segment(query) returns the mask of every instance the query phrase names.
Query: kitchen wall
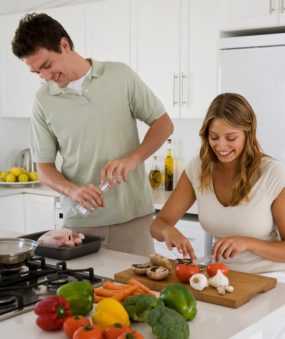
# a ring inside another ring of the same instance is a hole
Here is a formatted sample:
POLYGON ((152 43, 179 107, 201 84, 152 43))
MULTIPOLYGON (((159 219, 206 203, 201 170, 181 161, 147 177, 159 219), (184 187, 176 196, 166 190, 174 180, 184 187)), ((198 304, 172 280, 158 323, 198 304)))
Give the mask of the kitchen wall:
POLYGON ((5 170, 9 167, 13 165, 16 156, 19 151, 29 146, 30 142, 30 124, 29 119, 21 118, 17 119, 11 118, 0 118, 0 144, 1 142, 0 151, 0 171, 5 170))

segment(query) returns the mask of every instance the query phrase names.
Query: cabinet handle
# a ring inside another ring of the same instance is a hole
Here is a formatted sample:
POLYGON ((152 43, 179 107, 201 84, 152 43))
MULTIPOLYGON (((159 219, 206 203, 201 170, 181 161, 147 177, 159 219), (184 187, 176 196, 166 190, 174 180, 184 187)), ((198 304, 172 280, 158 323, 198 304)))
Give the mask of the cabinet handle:
POLYGON ((274 0, 269 0, 269 13, 271 14, 277 10, 274 6, 273 3, 273 1, 276 1, 274 0))
POLYGON ((187 77, 182 71, 181 76, 181 101, 182 105, 183 105, 187 104, 188 100, 187 100, 188 98, 186 97, 185 99, 184 94, 184 80, 188 79, 187 78, 187 77))
POLYGON ((178 76, 175 72, 173 75, 173 106, 177 105, 179 102, 180 101, 176 100, 176 82, 178 78, 178 76))

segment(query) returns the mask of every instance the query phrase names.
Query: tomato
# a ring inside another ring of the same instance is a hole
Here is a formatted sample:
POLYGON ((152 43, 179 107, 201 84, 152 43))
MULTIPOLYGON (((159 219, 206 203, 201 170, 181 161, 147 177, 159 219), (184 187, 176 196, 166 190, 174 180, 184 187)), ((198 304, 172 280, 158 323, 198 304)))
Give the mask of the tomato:
POLYGON ((73 335, 73 339, 103 339, 103 333, 102 329, 97 326, 89 325, 85 325, 87 326, 83 326, 77 329, 73 335))
POLYGON ((224 263, 220 263, 218 262, 216 263, 212 263, 207 265, 207 273, 209 277, 215 276, 218 270, 221 270, 223 274, 228 275, 229 269, 224 263))
POLYGON ((104 339, 116 339, 122 334, 128 331, 131 331, 131 328, 127 326, 119 324, 115 324, 109 327, 104 330, 104 339))
POLYGON ((131 329, 127 331, 118 336, 117 339, 144 339, 143 335, 140 333, 134 330, 131 329))
POLYGON ((80 315, 75 315, 77 316, 72 316, 67 318, 64 322, 63 327, 65 334, 70 338, 72 338, 74 333, 79 327, 84 326, 90 324, 90 321, 86 318, 80 315))
POLYGON ((192 275, 200 272, 200 269, 198 265, 190 264, 177 264, 176 267, 176 276, 180 282, 186 283, 189 282, 189 279, 192 275))

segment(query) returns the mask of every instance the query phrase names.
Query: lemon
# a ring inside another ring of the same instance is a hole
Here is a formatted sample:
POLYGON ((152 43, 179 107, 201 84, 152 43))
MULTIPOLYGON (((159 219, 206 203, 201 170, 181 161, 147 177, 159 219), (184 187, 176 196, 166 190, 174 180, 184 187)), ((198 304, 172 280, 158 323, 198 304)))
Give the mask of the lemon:
POLYGON ((1 182, 5 182, 6 180, 7 173, 5 172, 1 172, 0 175, 0 180, 1 182))
POLYGON ((21 182, 28 182, 29 181, 29 177, 28 174, 24 173, 20 174, 18 177, 18 181, 21 182))
POLYGON ((39 177, 37 172, 29 172, 28 175, 29 175, 29 179, 32 181, 36 181, 40 178, 39 177))
POLYGON ((10 173, 8 173, 5 178, 6 182, 16 182, 16 176, 14 174, 10 173))
POLYGON ((17 177, 21 174, 23 173, 23 169, 19 167, 13 167, 9 169, 9 172, 15 176, 16 177, 17 177))

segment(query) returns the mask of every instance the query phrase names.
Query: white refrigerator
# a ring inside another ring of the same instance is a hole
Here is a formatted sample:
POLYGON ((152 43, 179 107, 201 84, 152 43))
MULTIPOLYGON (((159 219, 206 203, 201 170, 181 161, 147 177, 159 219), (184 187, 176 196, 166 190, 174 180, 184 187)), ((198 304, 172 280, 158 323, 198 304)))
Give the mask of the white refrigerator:
POLYGON ((280 160, 285 164, 285 33, 280 34, 275 34, 259 35, 221 38, 220 57, 219 82, 220 92, 236 92, 242 94, 248 99, 257 115, 257 132, 259 140, 264 152, 280 160))

